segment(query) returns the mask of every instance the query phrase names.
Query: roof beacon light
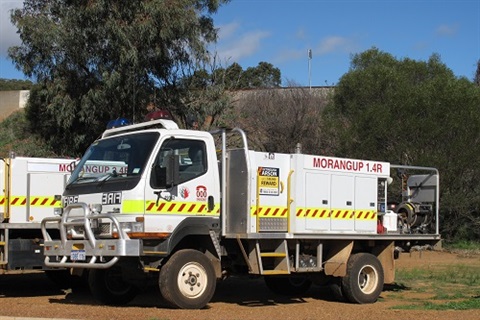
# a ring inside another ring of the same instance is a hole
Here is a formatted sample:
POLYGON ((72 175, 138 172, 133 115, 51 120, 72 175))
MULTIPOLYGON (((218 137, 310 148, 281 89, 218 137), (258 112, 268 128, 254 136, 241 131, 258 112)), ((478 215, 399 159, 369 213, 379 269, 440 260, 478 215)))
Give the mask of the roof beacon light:
POLYGON ((129 120, 125 118, 117 118, 117 119, 109 121, 107 125, 107 129, 110 129, 124 126, 129 125, 131 124, 129 120))

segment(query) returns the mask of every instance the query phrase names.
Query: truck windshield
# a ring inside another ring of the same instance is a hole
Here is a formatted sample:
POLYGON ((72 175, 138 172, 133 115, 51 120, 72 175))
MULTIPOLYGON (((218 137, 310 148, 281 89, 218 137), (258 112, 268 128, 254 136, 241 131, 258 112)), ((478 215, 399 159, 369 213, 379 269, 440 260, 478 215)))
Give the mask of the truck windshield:
POLYGON ((159 137, 159 133, 155 132, 143 132, 140 133, 118 136, 96 141, 91 145, 74 170, 68 184, 80 184, 94 182, 96 183, 113 179, 133 177, 139 177, 144 171, 148 159, 159 137))

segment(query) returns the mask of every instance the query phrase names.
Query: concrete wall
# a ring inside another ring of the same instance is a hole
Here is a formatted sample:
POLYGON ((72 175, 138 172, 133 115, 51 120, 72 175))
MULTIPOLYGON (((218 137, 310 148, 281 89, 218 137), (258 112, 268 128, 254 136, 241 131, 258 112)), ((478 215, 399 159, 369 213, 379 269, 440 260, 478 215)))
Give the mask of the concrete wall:
POLYGON ((28 100, 29 95, 30 91, 28 90, 17 90, 13 91, 0 91, 0 121, 4 119, 14 112, 24 108, 28 100))

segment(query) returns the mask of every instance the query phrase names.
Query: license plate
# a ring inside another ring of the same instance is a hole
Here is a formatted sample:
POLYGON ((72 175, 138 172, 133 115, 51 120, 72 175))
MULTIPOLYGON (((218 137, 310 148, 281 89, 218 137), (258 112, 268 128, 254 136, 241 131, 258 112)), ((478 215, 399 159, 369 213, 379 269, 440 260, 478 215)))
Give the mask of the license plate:
POLYGON ((72 250, 70 254, 70 259, 73 261, 82 261, 86 260, 86 257, 85 250, 72 250))

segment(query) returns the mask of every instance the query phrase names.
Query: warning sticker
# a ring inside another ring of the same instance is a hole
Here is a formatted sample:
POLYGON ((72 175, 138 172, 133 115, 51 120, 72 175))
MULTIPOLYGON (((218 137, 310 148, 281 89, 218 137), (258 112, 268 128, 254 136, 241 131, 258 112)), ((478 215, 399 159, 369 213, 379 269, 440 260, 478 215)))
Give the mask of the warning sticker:
POLYGON ((263 167, 258 167, 258 171, 259 194, 262 195, 268 195, 277 196, 280 194, 279 189, 280 191, 279 174, 279 168, 263 167))

